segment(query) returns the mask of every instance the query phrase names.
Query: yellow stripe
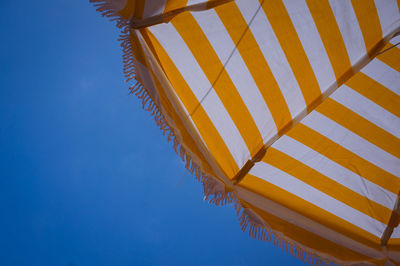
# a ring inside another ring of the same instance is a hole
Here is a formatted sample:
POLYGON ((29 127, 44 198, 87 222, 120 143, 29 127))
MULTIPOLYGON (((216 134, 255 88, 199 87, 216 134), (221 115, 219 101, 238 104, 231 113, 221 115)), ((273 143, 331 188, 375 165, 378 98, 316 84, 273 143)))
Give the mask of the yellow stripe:
POLYGON ((135 14, 134 14, 136 18, 142 18, 143 16, 145 4, 146 0, 136 0, 135 3, 135 14))
POLYGON ((321 154, 351 171, 380 186, 396 194, 399 192, 400 186, 400 179, 369 162, 353 153, 301 123, 299 123, 291 130, 286 134, 321 154))
POLYGON ((320 105, 316 110, 354 133, 389 153, 399 158, 400 158, 400 140, 396 137, 379 127, 347 108, 341 104, 329 98, 327 98, 322 105, 320 105))
POLYGON ((329 4, 328 0, 320 0, 316 1, 312 0, 306 0, 308 6, 321 38, 333 68, 337 81, 337 85, 339 86, 354 74, 345 45, 338 26, 332 10, 329 4))
POLYGON ((361 254, 341 245, 331 241, 316 234, 300 227, 266 211, 258 208, 251 204, 247 202, 245 202, 246 207, 249 207, 253 211, 257 213, 263 220, 267 222, 270 227, 274 230, 284 234, 284 236, 305 246, 322 253, 330 255, 340 260, 345 261, 367 261, 377 263, 381 262, 361 254))
POLYGON ((260 195, 271 200, 304 216, 351 238, 369 247, 380 250, 379 245, 380 239, 374 235, 324 210, 287 191, 264 180, 255 176, 248 174, 238 185, 260 195))
POLYGON ((358 21, 362 33, 366 48, 368 54, 371 59, 377 54, 384 44, 382 37, 382 32, 379 18, 374 1, 372 0, 352 0, 352 5, 358 21))
MULTIPOLYGON (((173 120, 174 126, 174 133, 176 134, 178 130, 181 142, 193 152, 201 162, 203 167, 204 171, 216 177, 218 176, 215 173, 209 163, 200 150, 196 142, 191 135, 187 130, 183 122, 165 93, 164 88, 157 78, 146 60, 144 59, 143 52, 140 45, 137 45, 140 43, 135 34, 131 35, 131 42, 135 44, 135 53, 142 56, 137 56, 138 61, 139 61, 145 66, 146 66, 155 84, 155 88, 159 96, 159 100, 162 106, 158 106, 159 110, 164 114, 165 114, 173 120)), ((147 30, 141 30, 141 33, 144 38, 146 42, 150 44, 150 40, 147 35, 147 30)), ((155 54, 154 48, 152 50, 153 54, 155 54)), ((153 48, 152 46, 149 47, 153 48)))
POLYGON ((315 170, 305 165, 299 161, 271 147, 270 146, 263 161, 308 184, 313 187, 322 192, 367 215, 385 224, 389 219, 392 211, 385 207, 365 197, 338 183, 315 170))
POLYGON ((203 168, 202 170, 211 175, 218 178, 218 177, 203 154, 200 150, 192 136, 187 130, 183 122, 180 118, 172 104, 163 90, 164 89, 152 71, 150 71, 156 84, 156 88, 158 93, 160 97, 160 101, 164 112, 166 112, 168 116, 172 118, 174 125, 177 129, 179 133, 179 135, 182 139, 181 141, 184 145, 190 149, 190 152, 194 153, 197 158, 201 161, 203 168))
POLYGON ((138 18, 142 18, 144 10, 144 8, 146 0, 128 0, 126 6, 121 10, 117 12, 125 19, 128 20, 132 18, 133 17, 138 18))
MULTIPOLYGON (((215 177, 218 177, 206 159, 203 154, 199 149, 195 141, 186 129, 182 121, 169 100, 165 94, 162 89, 157 89, 160 96, 161 105, 162 105, 164 109, 172 119, 179 132, 182 139, 183 144, 190 149, 190 151, 194 153, 201 162, 205 172, 215 177)), ((162 88, 156 78, 157 87, 158 86, 162 88)))
MULTIPOLYGON (((396 47, 394 47, 389 50, 379 55, 377 58, 382 61, 389 66, 399 72, 400 72, 400 48, 396 47)), ((382 49, 384 50, 389 48, 393 46, 393 44, 389 43, 382 49)))
POLYGON ((192 117, 192 119, 211 154, 215 159, 220 167, 228 177, 232 177, 237 173, 239 169, 227 146, 219 134, 215 127, 189 87, 177 68, 176 67, 173 62, 157 40, 150 32, 148 32, 151 43, 154 47, 156 57, 157 56, 162 67, 169 80, 173 86, 177 95, 185 106, 186 110, 192 110, 198 106, 196 113, 192 117))
POLYGON ((400 252, 400 238, 390 238, 387 244, 388 250, 388 251, 390 250, 391 251, 395 251, 400 252))
POLYGON ((257 127, 246 106, 226 71, 223 64, 219 59, 216 53, 198 24, 190 13, 183 13, 173 19, 172 23, 188 46, 200 66, 214 88, 204 88, 207 89, 214 89, 217 94, 223 103, 230 116, 234 122, 246 144, 252 156, 256 154, 261 149, 263 145, 262 137, 257 127))
MULTIPOLYGON (((299 39, 296 31, 292 23, 288 13, 284 5, 281 0, 266 1, 262 6, 265 13, 273 29, 283 51, 284 52, 292 70, 300 87, 307 106, 308 112, 314 109, 322 100, 321 90, 320 89, 314 73, 303 47, 299 39)), ((264 0, 259 0, 262 4, 264 0)))
POLYGON ((359 71, 356 75, 346 82, 346 85, 382 107, 398 117, 400 117, 400 96, 396 94, 392 91, 388 89, 373 79, 359 71))
POLYGON ((237 46, 237 48, 247 67, 262 95, 274 119, 277 129, 280 134, 291 126, 292 120, 288 107, 280 89, 262 53, 257 43, 241 13, 235 2, 232 2, 216 8, 215 10, 233 41, 237 46))
POLYGON ((162 13, 166 13, 168 12, 179 8, 186 7, 188 2, 188 0, 167 0, 167 1, 165 5, 164 12, 162 13))
POLYGON ((127 2, 125 6, 122 10, 118 11, 118 12, 125 20, 129 20, 133 15, 135 11, 135 5, 136 1, 134 0, 127 0, 127 2))

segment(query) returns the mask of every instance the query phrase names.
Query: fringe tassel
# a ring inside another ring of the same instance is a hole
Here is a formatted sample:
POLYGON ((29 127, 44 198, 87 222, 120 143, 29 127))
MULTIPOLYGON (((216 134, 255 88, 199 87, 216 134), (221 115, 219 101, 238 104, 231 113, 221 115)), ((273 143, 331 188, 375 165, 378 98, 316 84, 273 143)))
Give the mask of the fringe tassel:
POLYGON ((249 228, 249 235, 254 238, 261 240, 270 242, 306 263, 313 265, 334 265, 333 260, 324 258, 312 250, 307 248, 300 244, 287 238, 278 232, 273 232, 265 222, 256 214, 248 208, 245 208, 238 198, 236 192, 232 189, 227 188, 225 184, 203 172, 200 166, 193 161, 190 155, 180 143, 173 130, 169 125, 157 105, 153 100, 150 94, 139 81, 135 80, 135 74, 134 57, 132 43, 130 37, 130 32, 129 21, 124 20, 114 9, 112 5, 104 0, 90 0, 101 14, 112 21, 116 21, 116 26, 122 30, 119 39, 123 52, 123 71, 127 82, 134 80, 134 84, 129 88, 130 94, 134 94, 137 98, 141 100, 143 109, 150 112, 154 119, 157 125, 161 130, 163 135, 167 135, 168 141, 173 143, 173 148, 185 164, 185 168, 198 179, 197 180, 202 183, 204 191, 204 200, 215 205, 225 205, 233 203, 243 231, 249 228))
POLYGON ((248 208, 244 207, 246 204, 241 204, 239 210, 236 210, 240 213, 239 220, 243 233, 248 229, 249 235, 250 236, 259 240, 270 242, 274 245, 285 251, 289 253, 296 258, 307 264, 315 266, 323 265, 327 265, 331 266, 336 265, 345 265, 338 262, 332 257, 324 256, 324 254, 319 253, 314 250, 310 249, 299 243, 290 239, 279 232, 276 232, 269 227, 262 218, 259 217, 255 212, 248 208))
POLYGON ((130 36, 130 30, 129 21, 124 20, 114 9, 112 5, 104 0, 90 0, 91 3, 95 3, 94 5, 97 11, 101 12, 102 16, 109 18, 112 21, 116 21, 117 27, 121 29, 121 33, 119 39, 123 54, 123 72, 127 82, 134 80, 134 84, 129 88, 130 94, 134 94, 137 98, 141 100, 143 109, 150 112, 154 119, 157 125, 161 130, 163 135, 167 135, 168 141, 173 143, 173 147, 177 155, 179 155, 182 160, 185 164, 185 168, 192 174, 195 175, 196 179, 203 184, 205 199, 211 204, 220 205, 224 205, 232 203, 236 205, 240 204, 234 191, 226 191, 225 185, 221 182, 203 172, 200 166, 195 163, 187 151, 180 143, 173 130, 169 125, 157 105, 153 100, 150 94, 139 81, 135 80, 135 72, 133 48, 130 36))
POLYGON ((96 11, 100 12, 103 17, 107 17, 111 21, 116 21, 116 27, 121 28, 129 26, 129 21, 127 21, 121 17, 120 16, 114 8, 113 5, 105 0, 89 0, 90 3, 94 3, 93 7, 96 7, 96 11))

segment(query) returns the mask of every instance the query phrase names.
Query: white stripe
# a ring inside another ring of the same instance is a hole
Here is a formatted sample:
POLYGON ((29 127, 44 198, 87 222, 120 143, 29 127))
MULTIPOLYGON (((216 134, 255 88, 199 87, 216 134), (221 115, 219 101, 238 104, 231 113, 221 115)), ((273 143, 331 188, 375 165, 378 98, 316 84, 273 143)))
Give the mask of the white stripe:
POLYGON ((354 11, 352 5, 351 1, 345 1, 329 0, 330 4, 339 28, 348 54, 352 65, 356 65, 362 57, 366 56, 366 49, 365 44, 362 33, 360 29, 358 21, 354 11))
MULTIPOLYGON (((179 116, 184 124, 187 131, 193 136, 197 146, 206 159, 206 160, 212 168, 215 174, 225 182, 229 182, 226 176, 221 172, 221 168, 215 164, 215 160, 210 159, 211 154, 205 150, 206 144, 204 140, 188 111, 174 90, 161 66, 159 64, 139 31, 135 31, 135 32, 142 47, 148 62, 151 66, 154 73, 170 102, 174 102, 173 106, 179 116)), ((147 68, 134 58, 134 59, 138 77, 142 80, 143 84, 148 89, 157 87, 152 76, 147 68)), ((159 101, 159 94, 153 90, 153 99, 158 105, 164 116, 178 132, 181 137, 182 135, 178 128, 174 124, 174 120, 167 116, 167 112, 163 111, 163 106, 159 101)), ((196 154, 190 153, 193 160, 203 167, 203 161, 198 158, 196 154)))
POLYGON ((386 225, 362 213, 339 201, 334 198, 327 195, 309 185, 290 175, 270 165, 263 162, 254 164, 256 165, 250 170, 250 174, 260 178, 293 194, 314 205, 323 209, 328 212, 333 214, 378 237, 380 237, 385 229, 386 225))
POLYGON ((393 232, 391 236, 391 238, 400 238, 400 227, 396 226, 398 227, 395 227, 393 232))
POLYGON ((197 21, 213 47, 221 62, 221 63, 225 65, 225 69, 230 77, 256 124, 260 133, 262 134, 263 140, 268 141, 277 133, 276 125, 268 108, 254 80, 231 38, 220 19, 213 9, 206 12, 193 12, 192 14, 197 21))
POLYGON ((400 35, 399 35, 395 37, 390 40, 390 42, 392 45, 396 45, 397 44, 398 49, 400 47, 398 43, 400 42, 400 35))
POLYGON ((206 4, 207 0, 189 0, 186 5, 187 6, 189 6, 202 3, 206 4))
MULTIPOLYGON (((379 259, 385 258, 386 256, 376 249, 369 247, 341 233, 304 216, 299 213, 285 207, 256 193, 241 187, 240 185, 236 187, 240 198, 267 212, 301 228, 307 231, 329 240, 339 245, 364 255, 379 259)), ((337 258, 333 259, 337 261, 337 258)))
MULTIPOLYGON (((145 65, 144 65, 139 61, 135 59, 134 58, 135 63, 136 77, 140 78, 141 82, 146 89, 151 88, 156 88, 156 84, 155 79, 145 65)), ((148 92, 152 95, 152 99, 157 105, 160 111, 162 112, 164 119, 170 123, 170 125, 174 126, 174 121, 168 114, 168 112, 165 112, 164 107, 160 102, 159 98, 159 94, 155 91, 153 90, 148 92)), ((174 129, 179 136, 182 136, 181 131, 180 133, 179 128, 175 127, 174 128, 174 129)), ((202 163, 199 159, 195 162, 202 164, 202 163)), ((160 76, 156 74, 156 79, 161 77, 159 77, 160 76)), ((194 158, 198 157, 193 155, 195 154, 191 154, 194 158)), ((138 36, 139 40, 142 37, 138 36)), ((181 115, 178 111, 177 113, 181 116, 181 115)), ((204 154, 203 150, 201 149, 202 153, 204 154)), ((167 97, 169 96, 167 92, 167 97)), ((176 111, 176 107, 174 105, 175 109, 176 111)), ((161 86, 165 84, 160 83, 162 84, 161 86)), ((207 155, 205 155, 206 157, 207 159, 207 155)))
MULTIPOLYGON (((184 105, 174 90, 161 66, 158 63, 139 30, 135 32, 142 47, 146 57, 156 78, 159 82, 162 90, 164 91, 170 102, 174 103, 173 106, 179 116, 189 134, 194 135, 194 139, 201 152, 207 160, 218 177, 224 179, 224 175, 220 172, 220 168, 215 166, 213 160, 209 160, 210 154, 202 147, 206 147, 205 142, 203 138, 184 105), (200 141, 203 145, 199 144, 198 141, 200 141), (197 136, 199 140, 196 139, 197 136)), ((134 58, 137 72, 136 73, 147 89, 155 88, 156 84, 150 74, 150 71, 139 61, 134 58), (151 85, 147 84, 147 82, 151 81, 151 85)), ((178 127, 174 126, 174 120, 168 117, 166 111, 161 110, 167 120, 178 132, 181 137, 182 135, 178 127)), ((159 94, 153 91, 153 99, 161 109, 163 109, 163 105, 159 101, 159 94)), ((204 167, 202 160, 198 159, 197 155, 192 153, 191 156, 196 162, 204 167)))
POLYGON ((386 171, 400 178, 400 159, 390 154, 350 131, 327 117, 315 111, 310 113, 307 117, 303 119, 301 123, 311 128, 345 148, 386 171))
POLYGON ((240 0, 235 2, 239 8, 250 29, 268 64, 288 105, 292 118, 296 118, 306 112, 306 105, 303 96, 296 79, 277 38, 276 37, 272 28, 263 10, 260 6, 258 1, 254 0, 240 0))
POLYGON ((323 93, 332 87, 336 88, 336 78, 329 59, 313 19, 308 8, 308 7, 304 1, 299 1, 283 0, 289 15, 296 30, 298 36, 306 53, 319 85, 322 92, 323 93))
POLYGON ((145 3, 143 14, 143 18, 146 18, 162 14, 164 10, 165 6, 167 0, 146 0, 145 3))
MULTIPOLYGON (((158 40, 171 58, 187 83, 192 90, 198 100, 202 100, 211 87, 211 85, 201 68, 181 37, 172 24, 159 24, 149 29, 158 40)), ((225 108, 223 104, 213 89, 211 89, 208 95, 201 104, 214 125, 226 144, 237 164, 239 168, 250 158, 250 154, 245 143, 231 118, 225 108)))
POLYGON ((342 185, 367 198, 380 204, 392 210, 397 198, 397 195, 379 186, 357 174, 347 169, 298 141, 290 137, 285 135, 272 145, 272 147, 288 155, 342 185))
POLYGON ((367 98, 345 85, 342 85, 336 92, 331 95, 331 98, 343 105, 372 123, 400 139, 400 118, 396 116, 391 113, 367 98))
POLYGON ((363 68, 362 67, 361 72, 367 75, 390 90, 399 95, 400 95, 400 73, 395 70, 378 59, 374 59, 368 64, 363 68))
POLYGON ((396 0, 375 0, 375 4, 381 25, 383 36, 384 38, 394 30, 400 26, 400 23, 399 8, 397 4, 396 0))

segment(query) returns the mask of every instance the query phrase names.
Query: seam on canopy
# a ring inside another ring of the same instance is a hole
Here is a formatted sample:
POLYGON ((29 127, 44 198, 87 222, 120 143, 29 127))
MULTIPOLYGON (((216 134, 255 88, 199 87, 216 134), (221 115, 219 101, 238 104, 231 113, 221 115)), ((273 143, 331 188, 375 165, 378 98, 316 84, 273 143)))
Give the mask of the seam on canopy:
MULTIPOLYGON (((339 86, 335 87, 337 88, 332 88, 326 92, 322 96, 320 100, 312 103, 311 107, 309 112, 302 117, 301 116, 303 112, 293 119, 291 124, 286 128, 284 130, 281 134, 264 145, 256 155, 245 163, 245 164, 239 171, 232 180, 233 184, 236 185, 245 178, 248 172, 252 169, 256 162, 260 161, 265 154, 268 147, 270 147, 298 123, 305 118, 314 110, 328 98, 339 86), (262 154, 260 158, 259 157, 260 154, 262 154)), ((350 67, 353 71, 353 75, 347 75, 339 81, 343 84, 350 79, 360 71, 360 69, 367 65, 370 62, 377 56, 393 48, 400 44, 400 42, 382 51, 380 51, 390 40, 400 34, 399 27, 385 37, 378 43, 378 47, 374 47, 370 52, 372 52, 372 56, 370 58, 368 51, 366 55, 358 60, 359 61, 350 67)))
MULTIPOLYGON (((121 34, 119 40, 123 49, 123 56, 124 72, 127 82, 135 79, 134 85, 129 88, 131 94, 135 94, 142 102, 143 109, 150 112, 163 133, 168 135, 168 141, 173 141, 173 145, 176 152, 186 163, 186 167, 189 172, 196 175, 196 179, 202 183, 204 190, 204 200, 215 205, 225 205, 233 203, 243 232, 248 228, 249 236, 265 241, 271 241, 274 245, 286 250, 292 255, 298 259, 311 265, 331 264, 337 261, 311 250, 306 249, 289 239, 285 239, 276 231, 272 240, 272 232, 266 223, 262 221, 260 217, 251 210, 247 204, 239 199, 237 191, 218 180, 205 174, 202 170, 190 157, 175 135, 173 128, 169 126, 164 116, 148 91, 135 76, 135 67, 133 61, 133 51, 132 43, 130 39, 130 27, 129 22, 120 17, 111 7, 108 3, 101 0, 89 0, 96 3, 97 11, 102 12, 103 16, 110 17, 112 21, 117 21, 117 27, 121 29, 121 34), (224 189, 220 189, 222 184, 224 189)), ((267 148, 263 147, 256 155, 253 160, 262 158, 267 148)))
MULTIPOLYGON (((192 161, 189 154, 181 144, 175 134, 174 129, 170 126, 149 92, 135 77, 135 67, 133 61, 133 53, 132 44, 130 38, 130 33, 132 26, 132 22, 124 19, 113 8, 111 4, 105 0, 90 0, 101 14, 112 21, 116 21, 117 27, 121 29, 121 35, 119 40, 123 49, 123 53, 124 72, 128 82, 135 79, 133 86, 129 88, 131 94, 135 94, 138 98, 142 100, 143 109, 151 112, 157 124, 164 133, 168 135, 168 140, 173 141, 175 151, 186 163, 186 167, 189 172, 196 175, 196 178, 204 185, 204 199, 216 205, 224 205, 233 202, 243 230, 250 226, 249 231, 250 236, 263 240, 271 241, 270 232, 267 225, 259 221, 257 214, 253 214, 248 206, 238 198, 238 194, 235 189, 224 184, 226 190, 215 189, 216 186, 220 185, 218 180, 205 174, 199 165, 192 161)), ((321 254, 316 254, 310 250, 294 248, 290 251, 292 243, 290 239, 283 239, 277 232, 278 236, 277 241, 273 243, 282 248, 286 247, 292 255, 301 260, 312 265, 318 265, 324 263, 330 264, 333 260, 327 258, 321 254)), ((255 162, 263 157, 267 148, 265 145, 251 160, 249 171, 255 162)), ((168 16, 164 16, 159 23, 165 22, 182 12, 186 11, 186 9, 168 16)), ((233 0, 216 0, 211 2, 222 4, 233 0)), ((202 11, 216 6, 210 5, 203 6, 202 11)), ((279 138, 279 136, 271 142, 269 146, 279 138)), ((386 42, 391 38, 385 38, 386 42)), ((336 90, 332 89, 329 94, 336 90)), ((247 175, 245 174, 239 181, 247 175)), ((362 65, 366 64, 364 60, 362 65)), ((193 9, 192 11, 200 11, 193 9)), ((146 25, 141 26, 146 28, 146 25)))
POLYGON ((112 21, 116 21, 116 25, 121 31, 120 38, 117 40, 120 41, 123 53, 123 72, 127 82, 133 82, 133 85, 129 87, 130 94, 134 94, 142 103, 142 108, 146 111, 150 112, 163 134, 168 136, 168 141, 173 141, 173 147, 176 153, 184 161, 185 167, 190 173, 195 175, 197 180, 203 184, 204 200, 216 205, 224 205, 234 203, 236 209, 241 208, 235 191, 224 183, 209 175, 204 172, 200 165, 193 161, 190 155, 179 141, 173 128, 168 123, 160 109, 150 93, 135 76, 136 76, 134 61, 134 55, 132 43, 130 38, 131 30, 130 22, 121 17, 113 8, 111 4, 105 0, 89 0, 103 16, 108 18, 112 21))

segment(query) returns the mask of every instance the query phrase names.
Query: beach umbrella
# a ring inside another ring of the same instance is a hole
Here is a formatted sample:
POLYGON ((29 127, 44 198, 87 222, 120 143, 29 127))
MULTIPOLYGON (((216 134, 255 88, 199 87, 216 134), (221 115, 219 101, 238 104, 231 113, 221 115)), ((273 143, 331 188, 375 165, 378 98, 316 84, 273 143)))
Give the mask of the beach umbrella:
POLYGON ((101 13, 115 21, 121 32, 120 40, 123 51, 124 73, 131 84, 130 91, 141 99, 144 108, 152 113, 158 125, 186 164, 186 168, 204 184, 205 199, 216 205, 234 203, 243 230, 247 230, 251 236, 271 242, 307 263, 314 264, 400 264, 399 194, 400 188, 400 49, 396 46, 400 40, 400 2, 395 0, 209 0, 91 0, 101 13))

